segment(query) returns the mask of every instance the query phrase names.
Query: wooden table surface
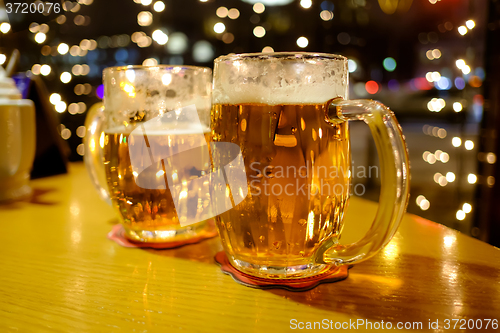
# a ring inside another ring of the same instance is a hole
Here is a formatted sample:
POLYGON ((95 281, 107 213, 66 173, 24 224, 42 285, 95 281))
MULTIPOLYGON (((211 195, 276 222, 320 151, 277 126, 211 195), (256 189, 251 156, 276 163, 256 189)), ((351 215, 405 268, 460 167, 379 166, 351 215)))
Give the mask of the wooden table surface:
MULTIPOLYGON (((171 250, 126 249, 106 238, 106 233, 118 222, 114 210, 99 199, 81 163, 73 163, 69 174, 32 181, 36 196, 30 201, 0 206, 0 332, 169 332, 173 330, 188 332, 280 332, 312 322, 345 323, 359 323, 357 331, 370 330, 365 322, 370 321, 374 332, 377 324, 391 322, 395 329, 398 322, 413 326, 413 331, 429 331, 429 322, 440 324, 438 332, 455 331, 466 322, 474 328, 481 324, 483 328, 468 331, 495 331, 493 320, 485 330, 488 319, 500 321, 500 250, 443 226, 407 213, 393 241, 375 257, 352 268, 347 279, 338 283, 325 284, 306 292, 293 292, 282 290, 257 290, 237 284, 214 263, 213 255, 222 248, 217 238, 171 250), (423 327, 415 326, 420 321, 423 327)), ((344 242, 353 241, 367 229, 376 211, 376 203, 352 197, 346 218, 344 242)))

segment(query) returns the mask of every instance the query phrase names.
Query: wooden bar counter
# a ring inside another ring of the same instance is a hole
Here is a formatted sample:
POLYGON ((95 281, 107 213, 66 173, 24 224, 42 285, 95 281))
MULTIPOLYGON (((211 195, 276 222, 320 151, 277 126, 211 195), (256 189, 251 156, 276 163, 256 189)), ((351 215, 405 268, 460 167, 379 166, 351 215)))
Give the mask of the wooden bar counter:
MULTIPOLYGON (((278 289, 258 290, 240 285, 223 273, 212 257, 222 249, 218 238, 170 250, 134 249, 122 247, 105 237, 118 220, 113 209, 99 198, 81 162, 70 165, 70 173, 33 181, 34 195, 31 201, 0 205, 0 332, 168 332, 176 330, 187 332, 261 332, 306 331, 316 322, 321 322, 325 331, 341 327, 348 330, 381 332, 381 322, 390 322, 393 330, 402 327, 414 332, 423 331, 498 331, 500 316, 500 250, 494 247, 438 224, 407 213, 393 240, 375 257, 353 267, 347 279, 336 283, 324 284, 305 292, 292 292, 278 289), (371 322, 373 326, 361 324, 371 322)), ((377 209, 376 203, 353 197, 348 208, 343 242, 353 242, 366 231, 377 209)))

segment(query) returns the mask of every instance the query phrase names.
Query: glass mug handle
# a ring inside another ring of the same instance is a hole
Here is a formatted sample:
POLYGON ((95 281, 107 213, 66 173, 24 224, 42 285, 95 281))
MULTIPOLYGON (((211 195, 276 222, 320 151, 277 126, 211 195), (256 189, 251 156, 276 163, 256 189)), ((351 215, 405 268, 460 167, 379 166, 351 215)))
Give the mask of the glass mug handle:
POLYGON ((84 162, 90 178, 98 192, 100 197, 110 205, 111 205, 111 199, 107 187, 105 171, 103 161, 103 151, 101 141, 105 137, 103 136, 104 114, 104 107, 101 103, 97 103, 90 108, 85 121, 85 126, 87 130, 84 141, 84 162))
POLYGON ((401 128, 391 110, 381 103, 370 100, 344 100, 340 98, 336 98, 329 101, 326 109, 325 120, 330 123, 335 123, 353 120, 360 120, 365 122, 369 127, 373 136, 379 156, 381 171, 381 184, 379 206, 374 220, 368 232, 359 240, 353 243, 346 245, 336 243, 332 240, 326 242, 320 246, 315 258, 317 262, 337 265, 358 263, 372 257, 390 241, 395 233, 404 215, 409 197, 409 164, 407 150, 401 128))

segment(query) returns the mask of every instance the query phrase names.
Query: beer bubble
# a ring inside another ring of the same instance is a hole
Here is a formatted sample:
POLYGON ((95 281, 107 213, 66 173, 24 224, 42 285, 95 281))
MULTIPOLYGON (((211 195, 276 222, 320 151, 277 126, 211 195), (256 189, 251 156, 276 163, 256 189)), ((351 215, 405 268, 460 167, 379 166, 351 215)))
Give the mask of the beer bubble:
POLYGON ((305 256, 305 252, 304 251, 300 251, 299 253, 303 258, 305 256))
POLYGON ((231 222, 227 222, 226 225, 228 231, 232 230, 232 223, 231 222))
POLYGON ((265 169, 265 173, 267 178, 273 178, 274 176, 273 172, 274 170, 274 166, 267 166, 265 169))
POLYGON ((308 222, 304 219, 301 219, 298 221, 299 225, 303 226, 308 222))
POLYGON ((273 245, 275 249, 279 249, 281 247, 282 243, 282 241, 275 241, 274 243, 273 241, 273 245))
POLYGON ((297 128, 293 127, 291 129, 292 134, 295 134, 297 132, 297 128))
POLYGON ((265 239, 265 236, 261 235, 259 238, 259 239, 262 243, 265 239))

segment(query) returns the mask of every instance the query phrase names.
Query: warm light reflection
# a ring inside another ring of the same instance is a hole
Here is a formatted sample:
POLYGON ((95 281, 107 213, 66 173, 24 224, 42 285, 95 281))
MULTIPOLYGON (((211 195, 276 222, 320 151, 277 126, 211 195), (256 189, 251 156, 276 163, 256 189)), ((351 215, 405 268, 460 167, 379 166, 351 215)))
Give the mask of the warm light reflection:
POLYGON ((135 90, 134 86, 128 83, 122 82, 121 81, 120 86, 124 92, 125 91, 129 96, 130 97, 135 97, 135 90))
POLYGON ((448 235, 443 238, 444 247, 447 248, 449 248, 453 246, 453 245, 456 241, 456 236, 454 235, 448 235))
POLYGON ((309 239, 312 240, 314 237, 314 212, 312 211, 310 211, 308 215, 307 226, 307 234, 309 239))
POLYGON ((392 240, 383 250, 383 252, 385 259, 391 260, 395 260, 398 259, 399 255, 399 247, 396 241, 392 240))

